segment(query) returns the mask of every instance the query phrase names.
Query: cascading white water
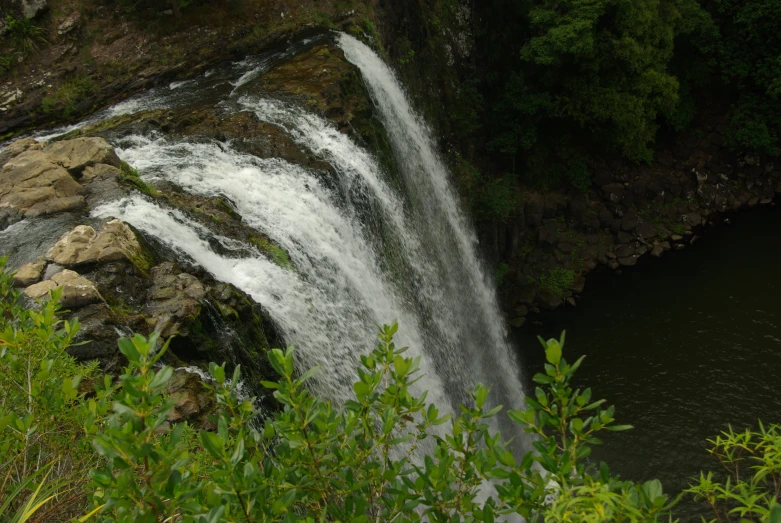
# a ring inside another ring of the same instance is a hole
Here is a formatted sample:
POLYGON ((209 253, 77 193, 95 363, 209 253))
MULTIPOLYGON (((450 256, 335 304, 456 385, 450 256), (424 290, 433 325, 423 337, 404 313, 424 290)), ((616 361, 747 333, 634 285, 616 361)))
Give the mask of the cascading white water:
POLYGON ((246 224, 268 236, 289 253, 294 269, 279 267, 253 246, 216 236, 178 211, 168 210, 140 196, 106 204, 95 211, 96 216, 116 216, 142 230, 212 273, 216 278, 241 288, 265 307, 289 343, 297 346, 300 367, 322 366, 314 387, 338 402, 349 397, 359 355, 370 351, 374 337, 374 325, 399 320, 398 343, 421 357, 424 377, 415 387, 444 410, 457 413, 456 404, 468 400, 467 392, 478 380, 494 388, 494 403, 520 408, 523 395, 518 368, 506 336, 490 279, 485 275, 476 252, 477 239, 459 208, 459 203, 427 127, 413 111, 394 73, 366 46, 343 34, 337 38, 348 59, 360 69, 386 128, 401 174, 401 190, 396 189, 373 156, 323 118, 278 101, 242 94, 242 82, 252 82, 245 75, 234 82, 220 105, 227 110, 249 110, 262 120, 281 126, 300 146, 331 165, 336 175, 327 175, 277 159, 261 159, 236 151, 231 145, 212 141, 174 140, 161 136, 133 136, 118 143, 118 155, 140 170, 145 180, 165 180, 193 194, 208 196, 222 195, 233 203, 246 224))
POLYGON ((377 108, 391 143, 397 163, 404 178, 404 189, 421 242, 429 247, 429 254, 439 273, 439 278, 424 280, 427 288, 441 288, 439 303, 432 304, 435 312, 428 322, 440 336, 451 340, 436 359, 449 358, 453 365, 461 366, 457 375, 468 380, 452 385, 466 387, 474 380, 493 386, 503 404, 518 407, 522 402, 523 392, 517 360, 507 339, 505 325, 498 308, 494 287, 484 270, 477 253, 477 239, 462 211, 448 171, 438 153, 431 131, 412 107, 400 83, 391 69, 366 45, 349 35, 339 33, 337 40, 347 59, 359 68, 377 108))

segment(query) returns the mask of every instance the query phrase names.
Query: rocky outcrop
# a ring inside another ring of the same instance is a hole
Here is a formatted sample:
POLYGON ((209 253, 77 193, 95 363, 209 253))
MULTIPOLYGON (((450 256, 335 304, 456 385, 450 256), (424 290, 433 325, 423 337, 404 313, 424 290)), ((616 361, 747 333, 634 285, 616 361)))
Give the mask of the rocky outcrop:
POLYGON ((513 326, 523 325, 536 308, 550 310, 568 304, 573 305, 583 289, 583 275, 601 266, 617 272, 636 266, 646 257, 661 258, 667 251, 683 249, 696 242, 702 228, 726 222, 724 214, 759 205, 771 204, 777 193, 781 193, 781 170, 777 169, 771 158, 737 155, 719 145, 699 145, 686 148, 679 146, 673 151, 660 151, 658 162, 652 166, 599 167, 594 174, 595 187, 586 194, 528 194, 517 221, 486 237, 508 240, 493 243, 498 258, 509 267, 503 277, 500 294, 503 306, 513 326), (568 288, 551 284, 553 273, 566 274, 579 283, 568 288))
POLYGON ((120 165, 120 161, 113 148, 105 139, 96 137, 85 137, 55 142, 44 147, 43 152, 47 154, 52 161, 60 165, 75 175, 80 175, 85 168, 100 164, 104 164, 118 168, 120 165))
POLYGON ((153 286, 149 289, 147 302, 145 309, 148 324, 165 338, 185 333, 183 326, 187 321, 197 317, 201 311, 201 301, 206 297, 206 291, 202 283, 193 275, 182 272, 171 262, 164 262, 150 271, 153 286))
POLYGON ((35 283, 40 281, 45 267, 45 262, 41 261, 29 263, 22 266, 13 274, 14 285, 21 287, 27 287, 35 283))
POLYGON ((90 226, 80 225, 64 235, 46 254, 46 260, 65 266, 72 266, 126 260, 136 263, 143 257, 142 249, 133 231, 125 224, 118 220, 111 220, 105 224, 100 233, 90 226))
POLYGON ((116 181, 121 175, 119 169, 120 161, 115 152, 105 139, 94 137, 83 137, 46 144, 27 138, 13 142, 0 153, 0 230, 25 217, 30 218, 80 210, 88 204, 87 198, 95 194, 105 194, 112 191, 116 192, 116 181))
POLYGON ((0 172, 0 207, 9 207, 26 216, 35 216, 77 209, 84 206, 84 188, 62 167, 54 162, 52 158, 41 150, 29 148, 7 161, 0 172))
POLYGON ((69 270, 64 270, 54 275, 51 279, 34 284, 26 288, 24 292, 27 297, 34 299, 45 299, 50 292, 58 288, 62 289, 61 303, 64 308, 80 308, 87 305, 95 303, 101 303, 103 299, 93 282, 73 271, 69 270))

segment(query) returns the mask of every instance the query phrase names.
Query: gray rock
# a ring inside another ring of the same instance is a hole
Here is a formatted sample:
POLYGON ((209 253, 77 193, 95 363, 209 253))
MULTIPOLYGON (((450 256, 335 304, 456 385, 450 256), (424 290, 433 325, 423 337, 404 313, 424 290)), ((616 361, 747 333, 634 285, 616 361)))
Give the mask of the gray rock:
POLYGON ((652 250, 651 251, 651 256, 655 258, 660 258, 663 254, 665 250, 661 245, 661 244, 654 246, 652 250))
POLYGON ((62 299, 61 304, 66 308, 79 308, 94 303, 101 303, 103 299, 93 282, 73 271, 69 270, 63 270, 52 277, 51 281, 55 282, 57 286, 63 288, 62 299))
POLYGON ((625 267, 634 266, 638 263, 637 262, 638 258, 635 256, 630 256, 626 257, 618 258, 618 263, 622 266, 627 266, 625 267))
POLYGON ((620 246, 615 253, 617 258, 624 258, 632 256, 635 252, 634 246, 628 244, 620 246))
POLYGON ((613 202, 619 202, 623 196, 625 192, 625 188, 623 184, 619 183, 611 183, 601 187, 602 192, 606 199, 613 202))
POLYGON ((196 277, 180 271, 173 263, 165 262, 153 268, 150 272, 153 284, 148 294, 148 302, 144 310, 150 318, 155 330, 165 337, 183 334, 182 328, 184 320, 191 319, 199 315, 201 308, 201 302, 206 294, 204 287, 196 277))
POLYGON ((682 241, 683 240, 683 236, 678 234, 673 234, 670 239, 674 242, 682 241))
POLYGON ((563 299, 548 288, 542 288, 537 296, 537 301, 539 306, 546 310, 554 310, 560 307, 563 303, 563 299))
POLYGON ((667 241, 663 241, 665 242, 661 242, 660 245, 664 250, 670 250, 671 248, 671 246, 669 242, 667 241))
POLYGON ((47 0, 21 0, 22 14, 26 19, 30 19, 34 18, 44 11, 48 8, 48 4, 47 0))
POLYGON ((27 287, 41 280, 42 274, 45 267, 45 262, 40 261, 32 263, 29 263, 22 266, 17 270, 13 276, 14 285, 21 287, 27 287))
POLYGON ((0 207, 10 207, 25 213, 38 204, 31 214, 36 215, 50 212, 75 209, 84 205, 83 193, 84 189, 66 170, 51 161, 50 157, 39 150, 27 150, 6 162, 0 174, 0 207))
POLYGON ((106 223, 102 231, 98 234, 92 227, 84 225, 78 226, 64 235, 46 254, 46 260, 65 266, 76 266, 84 264, 126 260, 133 262, 141 255, 141 247, 133 231, 125 224, 118 220, 112 220, 106 223))
POLYGON ((619 244, 626 244, 632 242, 634 239, 632 235, 630 233, 622 231, 619 231, 616 236, 617 240, 619 244))
POLYGON ((607 267, 612 270, 614 270, 618 269, 620 265, 618 261, 613 259, 609 259, 607 263, 607 267))
POLYGON ((87 167, 102 163, 110 165, 118 168, 121 163, 112 146, 104 138, 90 137, 56 142, 50 144, 44 148, 44 152, 50 156, 53 161, 73 173, 79 174, 87 167))
POLYGON ((79 26, 80 18, 80 13, 76 12, 69 16, 62 22, 58 26, 57 31, 59 35, 64 35, 69 33, 79 26))
POLYGON ((657 229, 652 223, 644 222, 639 224, 636 228, 636 234, 641 238, 645 239, 649 239, 657 236, 657 229))
POLYGON ((701 225, 703 221, 702 217, 699 213, 693 212, 695 213, 690 213, 686 215, 687 219, 687 223, 692 227, 697 227, 701 225))
POLYGON ((639 222, 639 218, 637 214, 633 212, 629 212, 624 215, 620 227, 622 231, 629 232, 633 231, 639 222))
POLYGON ((609 228, 613 222, 614 217, 612 213, 604 206, 602 206, 599 212, 599 218, 600 226, 604 228, 609 228))

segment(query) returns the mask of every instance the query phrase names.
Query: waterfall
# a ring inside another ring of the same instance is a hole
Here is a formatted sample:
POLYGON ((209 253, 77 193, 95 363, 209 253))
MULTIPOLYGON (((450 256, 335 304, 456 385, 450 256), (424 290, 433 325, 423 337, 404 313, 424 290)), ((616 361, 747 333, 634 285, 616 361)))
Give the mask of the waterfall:
MULTIPOLYGON (((219 280, 236 285, 264 306, 288 342, 296 347, 299 368, 322 367, 311 387, 339 403, 350 397, 360 355, 372 350, 376 325, 399 320, 398 346, 409 346, 409 355, 421 357, 422 378, 414 387, 443 410, 458 414, 457 404, 469 401, 467 392, 479 381, 493 388, 493 403, 519 409, 523 396, 520 373, 499 312, 492 283, 478 258, 476 237, 462 211, 445 165, 439 156, 429 130, 412 108, 397 78, 373 51, 348 35, 336 37, 348 60, 359 68, 387 132, 401 176, 395 183, 371 154, 323 118, 286 103, 242 93, 239 85, 249 81, 245 67, 218 104, 226 111, 250 111, 260 119, 283 128, 301 148, 331 165, 333 171, 326 174, 276 158, 262 159, 238 151, 228 143, 198 139, 174 139, 160 135, 123 137, 116 145, 119 156, 138 169, 146 181, 166 181, 196 196, 222 196, 233 204, 246 225, 269 237, 289 254, 292 267, 278 265, 254 245, 219 236, 182 213, 140 195, 101 205, 92 215, 118 217, 162 243, 187 260, 204 268, 219 280)), ((503 424, 505 437, 517 436, 517 426, 503 424)))
POLYGON ((437 345, 433 348, 439 351, 438 360, 448 359, 455 368, 453 374, 460 379, 452 384, 456 387, 469 387, 474 380, 493 386, 499 401, 508 406, 518 407, 522 404, 523 391, 517 359, 508 341, 505 325, 498 306, 493 283, 485 272, 477 253, 478 242, 475 233, 463 214, 447 168, 438 153, 431 131, 411 106, 401 84, 387 64, 365 44, 346 34, 339 34, 337 40, 347 59, 360 69, 389 137, 396 161, 404 178, 404 187, 422 243, 429 246, 429 254, 439 273, 438 278, 424 280, 430 292, 440 294, 429 323, 441 339, 448 340, 447 346, 437 345))

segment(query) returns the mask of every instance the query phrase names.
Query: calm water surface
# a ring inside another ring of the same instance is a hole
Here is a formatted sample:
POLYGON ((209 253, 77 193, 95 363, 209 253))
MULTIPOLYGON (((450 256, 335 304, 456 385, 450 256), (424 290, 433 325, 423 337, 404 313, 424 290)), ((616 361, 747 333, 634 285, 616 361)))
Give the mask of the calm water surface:
MULTIPOLYGON (((565 355, 571 362, 584 353, 587 357, 579 372, 578 385, 592 387, 595 398, 605 398, 616 407, 617 421, 634 425, 634 430, 609 435, 593 456, 610 464, 612 471, 632 480, 661 479, 667 492, 679 492, 702 469, 718 467, 706 451, 707 439, 732 426, 737 429, 756 425, 757 418, 766 423, 781 423, 781 295, 781 209, 768 207, 733 216, 734 224, 707 230, 703 239, 690 248, 665 255, 664 260, 650 260, 618 277, 608 273, 589 277, 585 294, 577 306, 541 317, 543 326, 530 325, 518 333, 529 377, 542 368, 542 350, 535 336, 552 337, 567 329, 565 355)), ((677 514, 684 521, 698 521, 700 514, 708 516, 708 509, 686 500, 677 514)))

